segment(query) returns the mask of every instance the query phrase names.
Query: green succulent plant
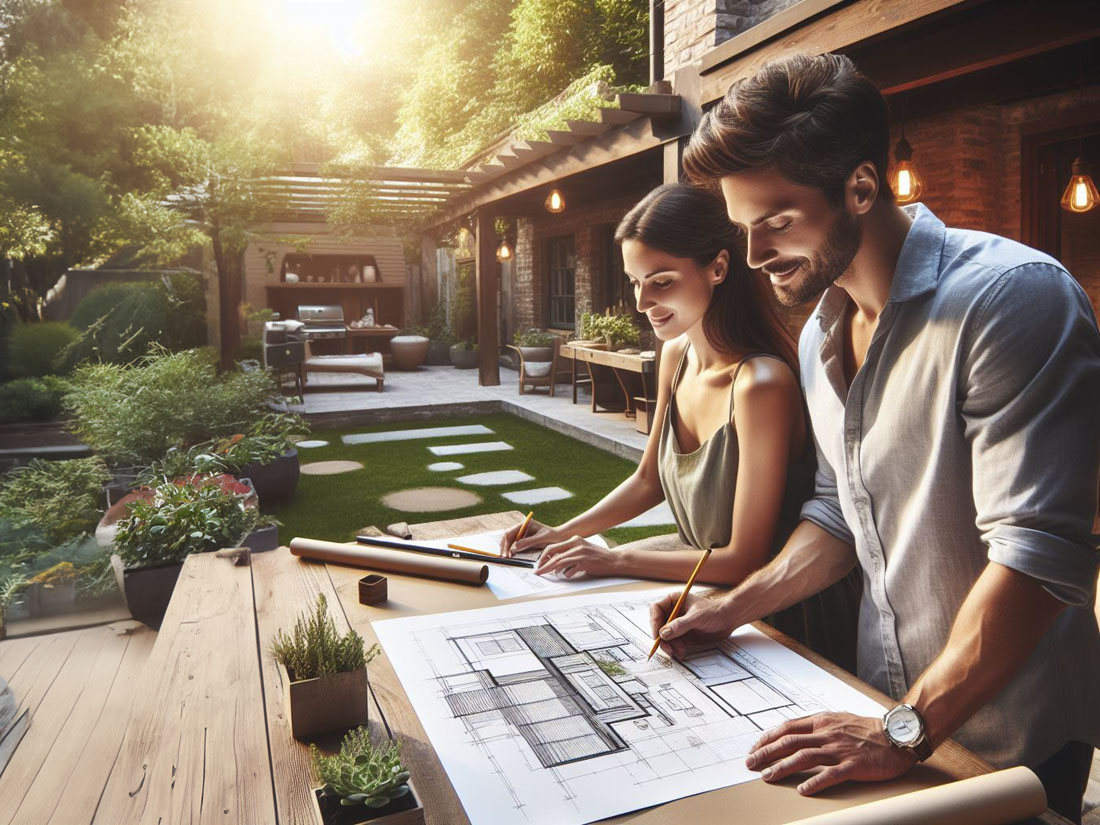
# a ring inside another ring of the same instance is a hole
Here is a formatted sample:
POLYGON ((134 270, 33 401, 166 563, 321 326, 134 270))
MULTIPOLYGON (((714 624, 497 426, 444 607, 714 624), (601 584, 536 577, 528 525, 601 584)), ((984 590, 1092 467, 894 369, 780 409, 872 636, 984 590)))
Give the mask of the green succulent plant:
POLYGON ((348 806, 361 804, 370 808, 381 808, 408 793, 410 773, 402 764, 398 746, 394 741, 383 747, 377 747, 371 742, 369 733, 365 727, 358 727, 345 736, 338 754, 333 756, 322 755, 315 744, 311 745, 311 765, 314 776, 323 786, 325 795, 339 796, 341 805, 348 806))

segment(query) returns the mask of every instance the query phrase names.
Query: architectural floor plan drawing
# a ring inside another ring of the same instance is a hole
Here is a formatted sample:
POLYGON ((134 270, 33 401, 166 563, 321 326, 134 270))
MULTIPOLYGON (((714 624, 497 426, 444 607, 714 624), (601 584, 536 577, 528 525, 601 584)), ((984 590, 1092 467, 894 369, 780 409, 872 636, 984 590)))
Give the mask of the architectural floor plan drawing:
POLYGON ((879 717, 882 707, 751 627, 742 628, 721 644, 676 663, 659 652, 649 663, 648 607, 668 589, 582 595, 452 613, 397 619, 374 624, 378 635, 473 825, 505 822, 562 825, 585 823, 759 777, 744 766, 744 756, 762 732, 784 720, 835 708, 879 717))

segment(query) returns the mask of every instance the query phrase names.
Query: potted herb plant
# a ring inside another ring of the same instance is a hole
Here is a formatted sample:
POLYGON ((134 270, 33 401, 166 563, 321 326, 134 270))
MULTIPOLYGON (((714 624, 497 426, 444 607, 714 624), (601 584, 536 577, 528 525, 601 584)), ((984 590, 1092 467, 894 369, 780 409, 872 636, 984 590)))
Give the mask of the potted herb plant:
POLYGON ((379 651, 377 644, 365 652, 362 637, 353 629, 341 637, 327 611, 327 599, 319 593, 314 613, 300 615, 291 635, 279 630, 272 643, 272 653, 278 664, 293 736, 299 739, 322 733, 350 728, 367 723, 367 664, 379 651))
POLYGON ((341 744, 339 753, 332 756, 322 755, 315 745, 311 745, 311 767, 315 780, 323 784, 314 790, 311 794, 320 825, 424 825, 424 811, 412 788, 410 774, 402 763, 397 743, 391 742, 384 746, 375 746, 366 728, 360 727, 349 732, 341 744))
POLYGON ((479 357, 478 345, 475 341, 467 339, 453 345, 450 349, 450 356, 451 362, 456 368, 463 369, 472 369, 478 367, 479 357))
POLYGON ((531 328, 525 331, 516 331, 513 336, 513 345, 520 350, 525 361, 540 362, 551 361, 553 354, 554 337, 551 333, 535 328, 531 328))
POLYGON ((129 609, 134 618, 158 630, 186 556, 192 553, 236 546, 265 520, 254 507, 246 507, 242 498, 235 490, 227 490, 217 476, 195 476, 185 480, 161 482, 128 504, 129 513, 119 521, 114 541, 115 554, 112 561, 129 609))
POLYGON ((608 345, 604 339, 602 328, 604 315, 584 312, 581 317, 577 338, 570 342, 573 346, 580 346, 592 349, 607 349, 608 345))

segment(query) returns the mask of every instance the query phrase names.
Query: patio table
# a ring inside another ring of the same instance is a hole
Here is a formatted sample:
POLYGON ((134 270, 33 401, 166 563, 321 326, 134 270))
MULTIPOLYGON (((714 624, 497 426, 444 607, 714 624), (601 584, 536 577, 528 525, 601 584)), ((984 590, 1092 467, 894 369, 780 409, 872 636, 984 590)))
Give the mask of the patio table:
POLYGON ((578 380, 578 366, 583 363, 586 367, 592 392, 592 412, 598 412, 598 406, 614 411, 626 411, 629 416, 635 412, 635 398, 645 399, 647 403, 656 400, 656 363, 654 357, 578 346, 566 343, 562 345, 559 351, 562 356, 571 360, 571 371, 573 390, 573 403, 577 402, 577 388, 579 383, 587 383, 582 379, 578 380), (615 380, 610 382, 608 374, 615 380))
MULTIPOLYGON (((326 595, 339 630, 354 626, 369 645, 376 641, 372 621, 429 612, 484 607, 499 603, 488 589, 389 574, 389 601, 373 607, 358 602, 358 581, 367 571, 338 565, 302 562, 283 548, 252 556, 251 566, 236 566, 226 559, 203 553, 188 558, 145 670, 137 684, 122 743, 94 816, 68 816, 66 822, 122 823, 315 823, 310 793, 308 746, 293 739, 284 709, 283 687, 269 646, 272 636, 314 605, 318 592, 326 595)), ((738 810, 738 820, 770 825, 987 772, 991 767, 954 742, 947 742, 925 763, 892 783, 852 784, 819 798, 801 798, 789 783, 773 786, 754 780, 608 820, 652 825, 714 819, 738 810)), ((391 734, 400 737, 403 757, 410 769, 429 825, 462 825, 469 820, 389 661, 403 651, 386 649, 368 668, 371 686, 370 727, 376 738, 391 734)), ((522 516, 516 511, 409 526, 414 538, 433 538, 513 526, 522 516)), ((764 624, 758 629, 795 650, 844 681, 886 705, 887 698, 764 624)), ((1037 821, 1057 825, 1066 821, 1049 812, 1037 821)), ((653 588, 653 582, 624 585, 626 589, 653 588)))

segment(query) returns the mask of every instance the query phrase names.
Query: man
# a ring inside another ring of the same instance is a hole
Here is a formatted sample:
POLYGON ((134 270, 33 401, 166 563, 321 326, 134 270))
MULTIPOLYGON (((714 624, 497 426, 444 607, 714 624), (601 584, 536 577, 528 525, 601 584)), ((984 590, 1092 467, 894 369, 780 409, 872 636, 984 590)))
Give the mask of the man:
MULTIPOLYGON (((1094 745, 1100 744, 1100 642, 1093 607, 1097 568, 1096 537, 1091 536, 1100 466, 1100 337, 1088 299, 1058 261, 1012 241, 982 233, 948 229, 924 206, 898 207, 885 181, 889 138, 886 104, 877 89, 842 55, 787 58, 734 85, 721 103, 705 116, 684 155, 684 168, 695 182, 721 187, 731 220, 745 230, 748 264, 766 273, 779 300, 792 306, 823 294, 800 339, 802 379, 820 456, 815 496, 803 507, 801 523, 778 557, 731 592, 690 599, 682 616, 659 631, 667 651, 679 656, 689 643, 714 639, 821 590, 861 563, 864 580, 857 653, 859 676, 900 702, 882 719, 834 712, 791 721, 763 735, 747 760, 771 782, 807 769, 822 768, 797 786, 801 793, 812 794, 845 780, 884 780, 901 774, 951 735, 996 766, 1028 764, 1043 780, 1051 807, 1077 822, 1094 745)), ((652 606, 654 632, 665 624, 674 596, 652 606)))

